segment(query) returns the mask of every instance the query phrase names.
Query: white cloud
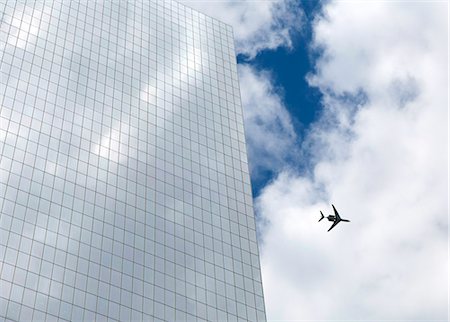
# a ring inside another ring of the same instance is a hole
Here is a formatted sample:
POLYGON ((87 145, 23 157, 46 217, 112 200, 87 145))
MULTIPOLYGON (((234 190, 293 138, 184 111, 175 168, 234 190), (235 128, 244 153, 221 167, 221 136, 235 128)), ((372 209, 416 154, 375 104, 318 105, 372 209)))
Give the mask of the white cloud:
POLYGON ((236 52, 244 54, 253 57, 260 51, 266 49, 275 49, 281 46, 289 48, 292 46, 291 36, 291 32, 295 30, 299 30, 303 22, 303 13, 297 1, 291 0, 257 1, 246 0, 238 1, 208 1, 186 0, 183 3, 199 11, 233 26, 234 34, 236 41, 236 52))
POLYGON ((447 4, 434 2, 389 3, 384 1, 365 3, 343 2, 325 4, 324 16, 317 18, 314 27, 314 45, 324 50, 309 81, 324 93, 324 111, 320 120, 313 125, 305 143, 313 157, 313 167, 310 177, 284 171, 273 183, 266 187, 256 203, 257 210, 268 223, 263 229, 261 253, 263 281, 268 320, 312 320, 316 319, 349 320, 385 319, 418 320, 447 319, 447 303, 448 172, 447 49, 447 4), (352 223, 341 223, 328 234, 329 221, 317 223, 320 209, 330 213, 332 201, 343 217, 350 219, 352 223))
POLYGON ((298 149, 296 148, 297 136, 294 129, 290 115, 283 104, 280 94, 274 87, 270 73, 266 71, 258 71, 248 65, 239 65, 239 76, 241 88, 245 127, 251 172, 254 177, 266 170, 276 170, 280 169, 287 164, 288 159, 298 154, 298 149))

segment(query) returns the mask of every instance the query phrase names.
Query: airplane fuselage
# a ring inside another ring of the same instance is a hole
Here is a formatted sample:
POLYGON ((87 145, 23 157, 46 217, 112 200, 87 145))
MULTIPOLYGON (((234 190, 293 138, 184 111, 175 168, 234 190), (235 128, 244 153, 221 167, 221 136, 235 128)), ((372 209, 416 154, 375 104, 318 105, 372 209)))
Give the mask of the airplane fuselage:
POLYGON ((336 217, 332 215, 330 215, 326 217, 329 221, 335 221, 336 217))

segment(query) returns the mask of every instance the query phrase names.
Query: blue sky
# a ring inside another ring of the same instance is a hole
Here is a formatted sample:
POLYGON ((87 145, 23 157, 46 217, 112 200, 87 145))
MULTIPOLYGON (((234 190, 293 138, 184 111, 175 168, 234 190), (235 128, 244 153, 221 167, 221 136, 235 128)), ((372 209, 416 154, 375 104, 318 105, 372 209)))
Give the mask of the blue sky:
MULTIPOLYGON (((321 6, 321 2, 317 1, 302 2, 303 17, 301 29, 297 29, 291 30, 292 47, 288 48, 283 46, 275 49, 268 49, 262 50, 254 57, 249 58, 244 54, 238 54, 237 59, 238 64, 248 64, 259 70, 267 70, 271 72, 273 79, 274 85, 282 98, 285 106, 292 118, 293 125, 296 132, 302 137, 308 129, 310 124, 316 120, 321 110, 321 106, 320 101, 322 97, 321 92, 316 88, 309 86, 305 76, 315 68, 313 64, 319 53, 304 45, 310 43, 312 35, 312 22, 316 14, 320 12, 321 6)), ((252 189, 255 196, 259 195, 260 191, 276 174, 276 169, 264 169, 260 174, 252 176, 252 189)), ((292 160, 292 165, 300 170, 304 165, 301 159, 297 160, 292 160)))
POLYGON ((312 321, 448 320, 448 145, 448 1, 297 1, 293 0, 255 1, 194 1, 185 1, 194 8, 232 25, 234 30, 247 143, 260 241, 259 249, 267 315, 269 320, 312 321), (318 222, 320 209, 329 214, 332 202, 350 222, 327 233, 328 225, 318 222))

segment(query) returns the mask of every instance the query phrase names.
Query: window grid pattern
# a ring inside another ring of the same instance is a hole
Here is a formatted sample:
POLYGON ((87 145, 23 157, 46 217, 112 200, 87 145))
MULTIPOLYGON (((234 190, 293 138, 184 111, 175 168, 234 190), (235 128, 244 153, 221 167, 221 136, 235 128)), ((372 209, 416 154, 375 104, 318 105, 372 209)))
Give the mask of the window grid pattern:
POLYGON ((139 0, 117 1, 17 1, 0 2, 0 105, 0 230, 0 317, 15 320, 150 320, 185 320, 206 321, 223 320, 264 321, 265 317, 259 260, 232 30, 230 26, 172 1, 139 0))

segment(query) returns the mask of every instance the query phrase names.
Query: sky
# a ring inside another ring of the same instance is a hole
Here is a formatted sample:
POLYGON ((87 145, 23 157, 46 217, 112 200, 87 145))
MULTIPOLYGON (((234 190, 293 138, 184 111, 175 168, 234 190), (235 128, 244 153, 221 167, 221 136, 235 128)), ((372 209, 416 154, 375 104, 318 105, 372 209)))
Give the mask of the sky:
POLYGON ((447 1, 297 1, 291 0, 243 1, 182 1, 189 6, 232 25, 234 29, 242 100, 258 230, 264 292, 268 321, 448 321, 448 168, 449 149, 448 74, 448 30, 449 5, 447 1), (318 222, 320 210, 330 214, 332 202, 350 223, 342 223, 327 234, 328 222, 318 222))

